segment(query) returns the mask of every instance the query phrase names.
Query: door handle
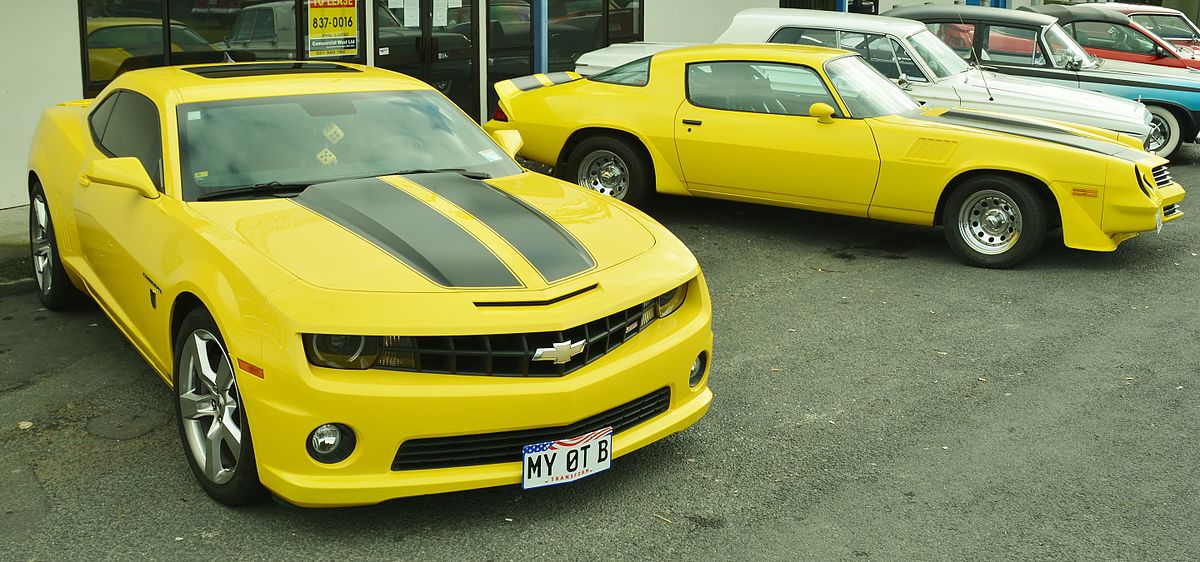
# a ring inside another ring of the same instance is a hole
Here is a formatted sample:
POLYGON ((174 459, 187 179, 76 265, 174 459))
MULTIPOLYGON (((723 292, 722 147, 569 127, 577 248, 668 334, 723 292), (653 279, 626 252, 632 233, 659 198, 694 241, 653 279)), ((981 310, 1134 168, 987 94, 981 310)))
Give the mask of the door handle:
POLYGON ((702 121, 700 120, 684 119, 682 121, 683 124, 688 125, 698 126, 702 125, 702 121))

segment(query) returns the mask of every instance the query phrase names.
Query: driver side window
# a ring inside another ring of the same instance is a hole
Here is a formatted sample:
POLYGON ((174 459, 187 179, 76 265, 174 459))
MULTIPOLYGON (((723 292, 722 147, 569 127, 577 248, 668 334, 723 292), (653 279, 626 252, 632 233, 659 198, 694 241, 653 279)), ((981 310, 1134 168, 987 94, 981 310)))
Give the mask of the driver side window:
POLYGON ((99 148, 110 157, 137 157, 160 192, 163 191, 161 131, 157 107, 149 99, 127 90, 122 90, 107 98, 91 117, 94 138, 99 148))
POLYGON ((1033 29, 999 25, 989 25, 983 40, 981 51, 987 55, 982 58, 1003 63, 1032 66, 1046 66, 1046 59, 1038 43, 1038 31, 1033 29))
POLYGON ((1155 44, 1143 35, 1127 27, 1100 22, 1074 22, 1065 27, 1081 45, 1087 48, 1093 48, 1145 55, 1149 55, 1154 52, 1155 44))
POLYGON ((687 73, 687 97, 692 104, 701 107, 734 111, 802 116, 809 116, 809 109, 812 104, 822 102, 835 108, 835 115, 841 116, 837 104, 819 75, 811 68, 777 63, 730 61, 690 64, 687 73))

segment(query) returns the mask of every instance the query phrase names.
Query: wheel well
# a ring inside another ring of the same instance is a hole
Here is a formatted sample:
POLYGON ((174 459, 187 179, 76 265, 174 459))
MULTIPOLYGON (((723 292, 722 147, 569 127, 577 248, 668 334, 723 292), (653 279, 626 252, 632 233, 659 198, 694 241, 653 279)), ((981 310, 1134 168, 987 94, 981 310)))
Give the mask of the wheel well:
POLYGON ((1061 217, 1059 205, 1053 193, 1045 183, 1035 177, 1011 171, 983 169, 965 172, 954 178, 942 192, 935 211, 934 224, 939 226, 942 222, 945 203, 951 193, 966 181, 972 178, 991 175, 998 176, 1004 176, 1024 183, 1034 188, 1045 204, 1048 215, 1048 224, 1051 228, 1061 225, 1061 217))
POLYGON ((1181 143, 1189 143, 1194 142, 1197 134, 1197 125, 1193 120, 1191 112, 1173 103, 1165 102, 1143 100, 1142 103, 1148 106, 1156 106, 1170 111, 1180 123, 1182 130, 1182 134, 1181 143))
POLYGON ((655 177, 653 160, 644 143, 636 135, 620 130, 596 127, 577 130, 568 138, 562 149, 555 165, 556 176, 566 163, 576 146, 586 139, 599 136, 607 136, 625 141, 642 155, 650 168, 648 176, 653 183, 655 177))
POLYGON ((202 301, 195 295, 189 292, 184 292, 177 296, 172 306, 169 337, 171 342, 171 349, 174 350, 175 340, 181 327, 183 321, 192 310, 198 309, 207 309, 202 301))

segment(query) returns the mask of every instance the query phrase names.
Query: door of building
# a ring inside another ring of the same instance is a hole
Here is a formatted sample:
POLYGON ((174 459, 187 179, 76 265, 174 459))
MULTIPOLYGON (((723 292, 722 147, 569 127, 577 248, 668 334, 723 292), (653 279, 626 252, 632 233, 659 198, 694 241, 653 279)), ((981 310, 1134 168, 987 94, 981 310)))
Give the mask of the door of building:
POLYGON ((474 15, 476 0, 374 0, 375 14, 375 66, 403 73, 428 82, 460 106, 464 111, 473 116, 478 115, 478 53, 475 46, 478 30, 474 15))

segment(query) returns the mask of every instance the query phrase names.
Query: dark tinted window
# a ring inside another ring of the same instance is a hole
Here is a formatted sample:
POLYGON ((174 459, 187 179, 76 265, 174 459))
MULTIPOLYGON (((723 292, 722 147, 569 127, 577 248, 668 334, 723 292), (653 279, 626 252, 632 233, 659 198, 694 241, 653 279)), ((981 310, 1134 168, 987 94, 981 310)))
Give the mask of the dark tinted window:
POLYGON ((750 62, 725 61, 687 65, 687 96, 692 104, 702 107, 734 111, 802 116, 809 116, 812 103, 825 103, 836 109, 837 105, 820 76, 810 68, 769 62, 750 62))
POLYGON ((115 92, 103 100, 99 104, 92 113, 89 119, 93 137, 98 142, 102 137, 114 107, 116 99, 120 96, 120 92, 115 92))
POLYGON ((252 38, 250 39, 275 39, 275 30, 274 9, 262 9, 257 11, 252 38))
POLYGON ((161 169, 162 152, 161 145, 161 133, 157 108, 146 97, 125 90, 115 102, 101 139, 101 146, 115 157, 137 157, 141 162, 158 189, 162 190, 161 169))
POLYGON ((772 43, 807 45, 811 45, 829 47, 836 47, 836 32, 831 30, 815 29, 809 29, 789 27, 781 29, 768 41, 772 43))

